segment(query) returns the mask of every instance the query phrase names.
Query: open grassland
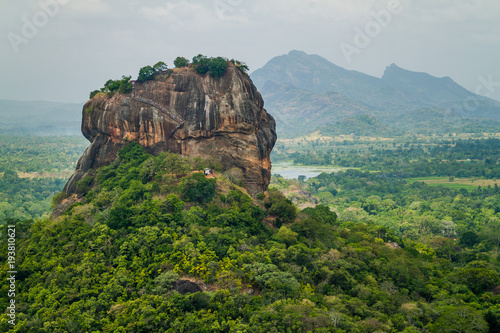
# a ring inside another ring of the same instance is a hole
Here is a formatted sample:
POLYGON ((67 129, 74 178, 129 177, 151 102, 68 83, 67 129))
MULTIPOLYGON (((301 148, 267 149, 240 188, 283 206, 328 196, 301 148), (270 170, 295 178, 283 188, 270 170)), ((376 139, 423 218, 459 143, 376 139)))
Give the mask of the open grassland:
POLYGON ((442 177, 437 176, 433 177, 424 177, 407 179, 406 181, 409 183, 419 182, 423 182, 431 186, 438 186, 440 185, 451 188, 459 189, 463 188, 468 190, 472 190, 478 187, 484 187, 498 185, 500 184, 500 180, 494 179, 463 178, 458 178, 450 179, 450 177, 442 177))
MULTIPOLYGON (((66 170, 65 171, 55 172, 17 172, 18 177, 21 178, 31 179, 42 178, 49 178, 66 179, 70 178, 74 171, 66 170)), ((4 172, 0 172, 0 178, 3 177, 4 172)))

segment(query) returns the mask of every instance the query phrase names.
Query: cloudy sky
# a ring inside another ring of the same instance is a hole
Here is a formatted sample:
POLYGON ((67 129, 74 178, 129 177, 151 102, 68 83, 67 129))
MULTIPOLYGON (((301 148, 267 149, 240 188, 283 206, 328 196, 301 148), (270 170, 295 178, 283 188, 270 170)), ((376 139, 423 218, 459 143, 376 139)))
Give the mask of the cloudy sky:
POLYGON ((199 53, 211 56, 223 56, 245 61, 252 71, 261 67, 273 57, 295 49, 322 56, 340 66, 380 77, 387 66, 393 63, 410 70, 426 72, 438 77, 449 76, 468 89, 500 100, 500 0, 214 0, 0 0, 0 99, 85 102, 90 91, 102 87, 105 80, 120 78, 123 74, 136 76, 140 67, 162 60, 171 66, 176 56, 191 58, 199 53))

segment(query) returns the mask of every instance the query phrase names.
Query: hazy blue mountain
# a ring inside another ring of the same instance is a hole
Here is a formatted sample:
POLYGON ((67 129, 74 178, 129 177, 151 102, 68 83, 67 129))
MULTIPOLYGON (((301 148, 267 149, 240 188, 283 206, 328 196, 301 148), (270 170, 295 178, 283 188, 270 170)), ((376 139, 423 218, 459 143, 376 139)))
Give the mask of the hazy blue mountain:
POLYGON ((379 89, 380 79, 355 71, 350 71, 336 65, 317 55, 309 55, 301 51, 292 51, 285 55, 279 56, 272 59, 263 67, 253 72, 251 77, 255 85, 260 88, 268 81, 273 81, 277 83, 287 83, 292 84, 299 88, 315 92, 323 92, 336 91, 352 98, 351 92, 356 95, 361 94, 361 91, 375 91, 379 89))
POLYGON ((272 114, 276 120, 278 133, 281 135, 290 136, 302 135, 310 132, 321 125, 334 123, 349 116, 353 116, 365 114, 378 114, 377 111, 364 104, 352 100, 345 96, 335 92, 316 93, 302 89, 290 84, 278 84, 269 80, 264 86, 266 107, 272 106, 272 114))
POLYGON ((365 136, 390 137, 402 134, 402 131, 396 129, 382 123, 372 116, 366 114, 344 118, 337 122, 332 124, 323 125, 317 128, 322 134, 330 136, 346 135, 365 136))
POLYGON ((393 126, 403 130, 408 133, 428 134, 437 133, 470 133, 493 132, 498 132, 500 128, 500 121, 493 119, 471 118, 463 117, 449 109, 435 107, 417 109, 398 116, 393 119, 393 126))
MULTIPOLYGON (((309 55, 300 51, 292 51, 287 54, 273 58, 263 67, 253 72, 251 77, 266 101, 266 109, 277 118, 278 133, 287 136, 297 132, 296 127, 300 128, 300 135, 315 130, 317 123, 330 124, 344 118, 364 114, 372 116, 386 124, 409 130, 408 126, 401 126, 400 117, 416 110, 442 108, 462 119, 500 119, 500 103, 491 99, 473 94, 448 77, 438 78, 426 73, 419 73, 403 69, 394 64, 387 67, 381 79, 355 71, 346 70, 317 55, 309 55), (315 118, 321 115, 321 119, 315 118)), ((484 123, 478 120, 471 123, 477 124, 484 123)), ((448 124, 443 124, 442 128, 449 128, 448 124)), ((437 131, 441 126, 433 126, 437 131)))
POLYGON ((64 103, 40 101, 22 101, 0 100, 0 134, 19 135, 81 135, 82 104, 74 103, 64 103))
POLYGON ((482 109, 489 108, 497 111, 490 114, 482 114, 479 112, 474 116, 481 118, 490 118, 488 117, 500 118, 500 103, 494 100, 472 93, 455 82, 449 77, 438 78, 426 73, 414 72, 403 69, 394 64, 387 67, 381 79, 381 81, 406 98, 407 103, 414 105, 425 104, 449 108, 454 108, 456 112, 463 109, 464 113, 471 113, 471 108, 465 106, 470 99, 478 99, 478 104, 473 107, 482 109))

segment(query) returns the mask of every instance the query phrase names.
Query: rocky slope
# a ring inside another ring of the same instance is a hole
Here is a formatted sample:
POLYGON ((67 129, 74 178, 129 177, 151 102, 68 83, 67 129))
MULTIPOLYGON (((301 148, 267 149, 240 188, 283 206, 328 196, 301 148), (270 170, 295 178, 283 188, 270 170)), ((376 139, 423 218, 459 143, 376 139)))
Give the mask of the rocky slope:
POLYGON ((252 195, 265 191, 270 181, 271 169, 270 154, 276 140, 275 121, 263 107, 264 101, 247 74, 243 73, 228 61, 227 71, 222 78, 213 78, 208 75, 200 75, 190 68, 175 69, 159 75, 153 80, 142 83, 136 82, 132 94, 116 94, 110 97, 105 94, 99 94, 85 104, 83 111, 82 133, 92 143, 80 159, 75 173, 70 179, 64 189, 66 195, 77 194, 77 182, 88 174, 90 170, 109 164, 117 158, 119 150, 129 141, 136 141, 146 148, 146 151, 155 155, 166 150, 183 155, 206 158, 211 157, 220 161, 225 170, 236 168, 241 169, 246 190, 252 195))

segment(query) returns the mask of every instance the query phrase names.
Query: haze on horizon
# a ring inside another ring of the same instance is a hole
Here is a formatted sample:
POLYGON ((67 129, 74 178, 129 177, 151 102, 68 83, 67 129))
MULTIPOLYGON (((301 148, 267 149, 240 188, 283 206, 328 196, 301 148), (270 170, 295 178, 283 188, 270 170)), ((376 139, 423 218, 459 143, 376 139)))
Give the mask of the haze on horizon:
POLYGON ((80 103, 87 100, 89 92, 102 86, 106 80, 119 78, 123 75, 136 76, 140 67, 163 60, 171 67, 176 56, 191 58, 199 53, 211 56, 223 56, 245 61, 253 72, 272 58, 295 49, 311 54, 317 54, 342 67, 380 77, 387 66, 392 63, 409 70, 423 72, 439 77, 448 76, 468 90, 500 100, 500 67, 498 63, 500 52, 500 2, 491 0, 464 0, 453 2, 442 0, 350 0, 212 0, 208 1, 180 0, 161 1, 157 0, 28 0, 12 2, 2 1, 0 16, 0 54, 3 61, 0 70, 0 99, 23 100, 42 100, 80 103))

